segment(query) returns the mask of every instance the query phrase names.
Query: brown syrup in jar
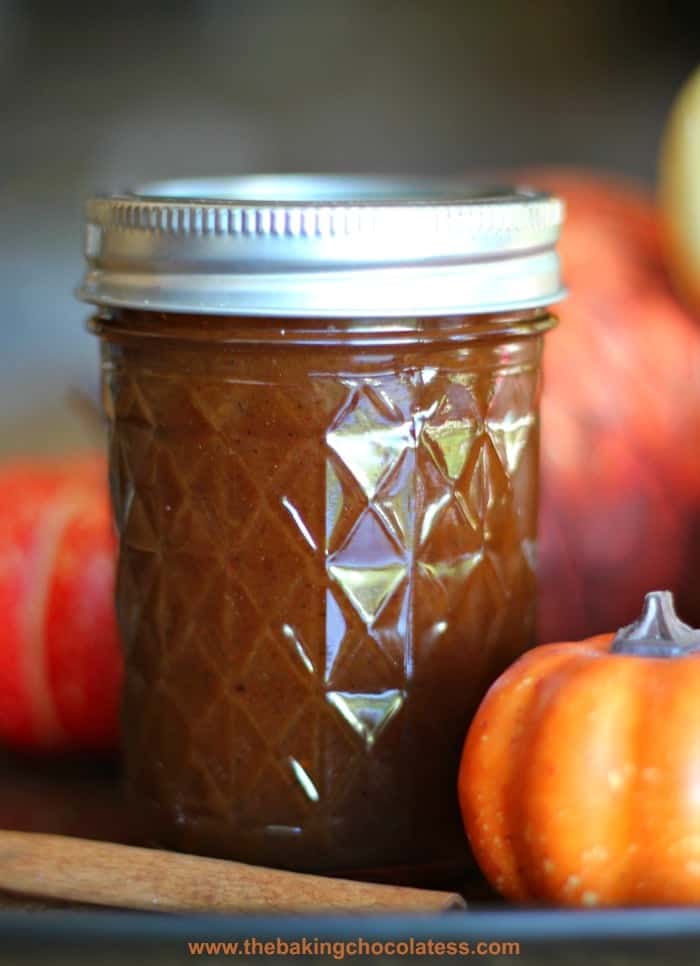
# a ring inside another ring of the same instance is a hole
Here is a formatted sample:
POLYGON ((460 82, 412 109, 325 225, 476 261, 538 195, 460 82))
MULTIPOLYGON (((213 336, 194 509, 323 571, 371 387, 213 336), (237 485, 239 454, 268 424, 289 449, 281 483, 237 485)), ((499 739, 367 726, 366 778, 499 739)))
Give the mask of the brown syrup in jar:
POLYGON ((380 869, 418 881, 464 868, 468 855, 454 791, 458 761, 468 722, 487 686, 512 659, 532 643, 535 591, 539 360, 543 333, 553 322, 542 310, 503 315, 381 320, 258 319, 120 310, 98 316, 92 325, 102 336, 105 397, 110 426, 112 488, 120 542, 117 600, 127 666, 124 706, 124 749, 130 797, 150 840, 170 847, 294 869, 356 873, 380 869))

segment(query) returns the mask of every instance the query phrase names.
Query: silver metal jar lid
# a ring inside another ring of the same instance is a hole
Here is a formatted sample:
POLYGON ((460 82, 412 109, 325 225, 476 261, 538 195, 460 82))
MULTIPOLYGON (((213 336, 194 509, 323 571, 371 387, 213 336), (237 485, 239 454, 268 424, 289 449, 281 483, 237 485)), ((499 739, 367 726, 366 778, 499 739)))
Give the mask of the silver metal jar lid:
POLYGON ((556 245, 564 217, 561 200, 527 188, 477 185, 460 180, 294 175, 263 175, 150 183, 122 195, 94 197, 86 207, 86 272, 78 294, 83 300, 101 305, 178 312, 243 315, 336 317, 438 315, 503 311, 547 305, 563 296, 556 245))

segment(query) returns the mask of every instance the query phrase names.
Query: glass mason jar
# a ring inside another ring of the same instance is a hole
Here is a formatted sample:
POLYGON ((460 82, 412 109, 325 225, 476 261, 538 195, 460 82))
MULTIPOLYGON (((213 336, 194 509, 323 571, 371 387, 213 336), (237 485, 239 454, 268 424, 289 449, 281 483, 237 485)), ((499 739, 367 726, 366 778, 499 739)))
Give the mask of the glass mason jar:
POLYGON ((456 772, 465 731, 485 689, 509 662, 532 643, 535 595, 539 366, 543 335, 553 322, 545 307, 561 295, 555 244, 563 214, 558 200, 525 190, 491 189, 484 193, 453 183, 297 178, 259 178, 151 186, 134 195, 96 199, 88 205, 88 271, 80 294, 99 306, 91 326, 101 339, 105 407, 109 418, 112 495, 120 542, 116 606, 126 657, 123 744, 129 795, 148 839, 172 848, 297 869, 429 880, 464 868, 468 852, 457 809, 456 772))

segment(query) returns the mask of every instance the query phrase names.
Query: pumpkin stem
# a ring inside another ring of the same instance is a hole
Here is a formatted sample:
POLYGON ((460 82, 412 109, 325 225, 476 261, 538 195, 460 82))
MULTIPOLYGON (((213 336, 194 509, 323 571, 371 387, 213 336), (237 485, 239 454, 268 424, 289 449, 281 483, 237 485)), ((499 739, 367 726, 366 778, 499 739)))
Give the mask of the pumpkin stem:
POLYGON ((619 630, 612 642, 611 653, 625 654, 650 657, 677 657, 700 651, 700 630, 693 629, 679 619, 674 608, 673 594, 669 591, 654 591, 646 594, 643 611, 638 621, 619 630))

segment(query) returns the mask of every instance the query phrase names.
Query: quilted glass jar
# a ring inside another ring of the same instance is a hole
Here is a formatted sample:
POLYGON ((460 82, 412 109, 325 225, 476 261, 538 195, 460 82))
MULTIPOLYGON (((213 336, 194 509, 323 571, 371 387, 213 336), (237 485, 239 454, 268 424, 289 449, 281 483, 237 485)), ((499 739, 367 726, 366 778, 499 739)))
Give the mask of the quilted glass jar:
MULTIPOLYGON (((223 305, 208 291, 197 305, 172 250, 146 261, 151 286, 157 266, 163 292, 156 306, 136 289, 115 249, 129 233, 167 249, 175 240, 192 245, 194 220, 229 218, 218 239, 240 241, 231 224, 237 210, 258 246, 265 233, 260 211, 302 212, 329 211, 330 200, 243 201, 212 186, 208 203, 145 192, 141 198, 93 202, 91 263, 82 293, 100 305, 91 327, 101 336, 105 406, 109 418, 112 494, 120 541, 117 605, 126 658, 123 731, 128 793, 148 839, 173 848, 298 869, 430 879, 460 871, 468 855, 457 809, 455 783, 459 754, 469 720, 490 681, 532 641, 535 593, 539 365, 544 333, 553 322, 542 304, 559 296, 556 261, 544 281, 533 268, 516 305, 459 291, 460 280, 424 278, 421 290, 399 291, 403 271, 408 289, 417 263, 373 266, 396 279, 362 277, 374 267, 325 254, 325 290, 304 271, 268 257, 255 281, 240 250, 202 274, 227 295, 223 305), (457 301, 448 312, 431 310, 441 280, 457 301), (175 262, 171 292, 161 266, 168 257, 175 262), (342 288, 351 277, 363 293, 342 288)), ((468 211, 510 205, 513 221, 530 205, 529 233, 547 232, 551 248, 562 213, 553 199, 506 194, 449 201, 468 211)), ((376 240, 368 215, 378 201, 353 197, 358 236, 376 240)), ((414 196, 400 197, 388 211, 425 214, 414 196)), ((542 243, 529 238, 510 260, 541 257, 542 243)), ((334 202, 333 217, 351 208, 343 196, 334 202)), ((461 234, 462 248, 477 243, 461 234)))

